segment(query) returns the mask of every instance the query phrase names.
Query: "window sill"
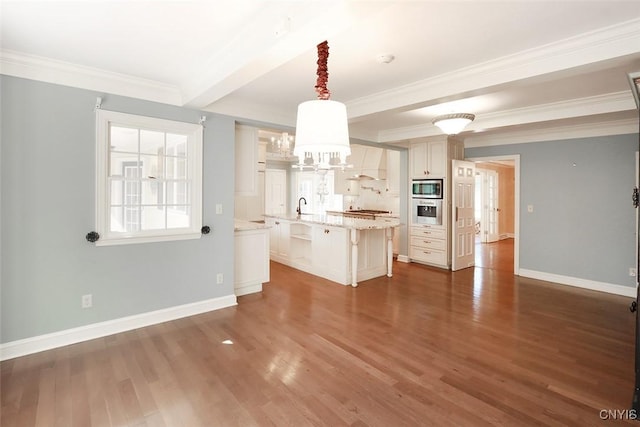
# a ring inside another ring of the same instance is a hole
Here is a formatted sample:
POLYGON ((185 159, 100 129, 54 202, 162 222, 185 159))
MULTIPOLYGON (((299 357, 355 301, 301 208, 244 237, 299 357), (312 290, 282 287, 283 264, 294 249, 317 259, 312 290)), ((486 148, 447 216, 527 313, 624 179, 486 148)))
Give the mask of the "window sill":
POLYGON ((189 232, 191 233, 186 233, 166 235, 143 236, 121 237, 100 238, 99 240, 95 242, 95 246, 112 246, 130 244, 163 242, 170 241, 189 240, 198 239, 202 236, 201 232, 189 232))

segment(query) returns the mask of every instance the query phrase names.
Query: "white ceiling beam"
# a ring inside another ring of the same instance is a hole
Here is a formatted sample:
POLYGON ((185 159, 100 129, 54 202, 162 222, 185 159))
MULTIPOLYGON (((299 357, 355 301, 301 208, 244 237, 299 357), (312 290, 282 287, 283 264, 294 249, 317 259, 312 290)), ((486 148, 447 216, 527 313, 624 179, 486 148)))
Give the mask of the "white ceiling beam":
POLYGON ((373 94, 346 103, 350 119, 362 117, 385 111, 407 110, 408 106, 418 107, 427 105, 428 101, 433 101, 466 93, 482 91, 495 86, 516 81, 637 53, 637 46, 640 46, 640 19, 635 19, 621 24, 594 31, 519 53, 462 69, 449 73, 373 94))
MULTIPOLYGON (((510 110, 477 115, 475 120, 465 128, 465 131, 484 131, 511 126, 597 115, 625 111, 633 111, 636 107, 632 94, 628 91, 614 93, 546 104, 510 110)), ((430 123, 425 123, 420 125, 386 130, 379 132, 377 142, 392 142, 442 134, 441 130, 430 123)))
POLYGON ((199 78, 194 79, 194 83, 182 88, 185 104, 195 108, 204 108, 262 76, 285 64, 305 52, 315 49, 316 45, 336 34, 346 30, 373 12, 390 6, 386 3, 333 1, 288 3, 274 3, 282 7, 274 8, 271 2, 261 15, 259 20, 251 20, 231 41, 223 50, 212 55, 199 78))

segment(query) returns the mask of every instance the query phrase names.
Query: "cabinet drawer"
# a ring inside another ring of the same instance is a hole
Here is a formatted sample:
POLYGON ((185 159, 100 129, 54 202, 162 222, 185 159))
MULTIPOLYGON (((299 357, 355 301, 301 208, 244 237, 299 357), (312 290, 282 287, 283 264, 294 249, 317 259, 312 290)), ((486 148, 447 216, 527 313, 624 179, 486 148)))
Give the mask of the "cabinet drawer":
POLYGON ((445 253, 444 251, 428 249, 420 247, 410 246, 410 258, 419 261, 440 265, 446 265, 445 253))
POLYGON ((423 237, 411 236, 411 246, 419 248, 433 249, 443 251, 446 249, 446 241, 441 239, 434 239, 427 236, 423 237))
POLYGON ((418 227, 411 227, 411 236, 420 237, 428 237, 438 239, 444 239, 446 238, 445 234, 445 230, 440 228, 418 227))

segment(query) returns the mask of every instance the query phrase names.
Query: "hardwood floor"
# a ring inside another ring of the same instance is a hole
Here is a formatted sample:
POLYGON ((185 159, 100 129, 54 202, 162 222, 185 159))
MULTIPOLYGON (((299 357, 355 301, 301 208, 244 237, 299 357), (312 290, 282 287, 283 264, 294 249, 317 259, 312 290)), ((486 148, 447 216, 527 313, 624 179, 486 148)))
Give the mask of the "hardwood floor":
POLYGON ((600 410, 629 409, 634 383, 634 316, 627 310, 631 299, 526 279, 497 269, 477 268, 451 273, 415 264, 394 263, 394 278, 383 277, 363 282, 356 289, 335 284, 272 262, 272 279, 262 293, 240 297, 238 306, 2 362, 1 367, 2 426, 287 426, 454 426, 601 425, 600 410))
POLYGON ((510 238, 490 243, 482 243, 478 240, 476 240, 475 247, 475 267, 487 268, 504 271, 513 274, 514 270, 514 239, 510 238))

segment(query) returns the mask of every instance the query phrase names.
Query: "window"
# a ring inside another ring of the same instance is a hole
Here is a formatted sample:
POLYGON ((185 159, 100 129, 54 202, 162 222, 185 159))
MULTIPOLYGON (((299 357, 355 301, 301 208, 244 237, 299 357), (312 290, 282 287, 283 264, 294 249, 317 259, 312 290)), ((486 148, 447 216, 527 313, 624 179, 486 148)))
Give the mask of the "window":
POLYGON ((95 245, 109 245, 199 238, 201 234, 202 210, 202 126, 193 124, 139 116, 97 109, 97 167, 96 212, 97 230, 101 237, 95 245))
POLYGON ((338 194, 334 194, 334 170, 329 170, 324 173, 320 173, 313 171, 300 171, 296 173, 296 184, 297 192, 294 193, 294 205, 297 206, 297 201, 299 197, 305 197, 308 207, 303 206, 303 211, 318 214, 323 214, 328 210, 332 210, 343 211, 343 196, 338 194))

